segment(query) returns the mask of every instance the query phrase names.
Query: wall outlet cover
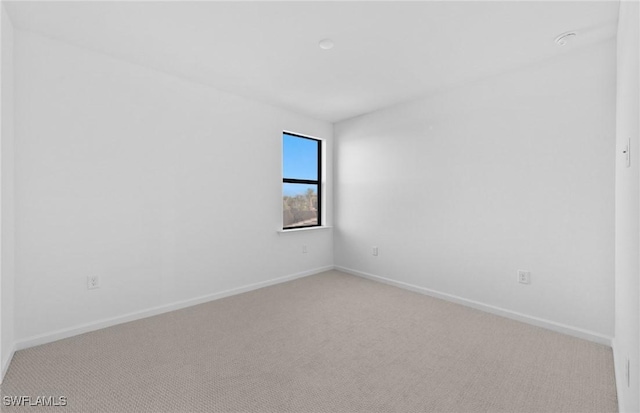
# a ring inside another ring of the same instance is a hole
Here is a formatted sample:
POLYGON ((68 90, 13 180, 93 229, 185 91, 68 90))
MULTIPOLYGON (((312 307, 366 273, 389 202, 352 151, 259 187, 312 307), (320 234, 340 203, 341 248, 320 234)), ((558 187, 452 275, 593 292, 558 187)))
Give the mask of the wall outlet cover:
POLYGON ((88 276, 87 279, 87 289, 92 290, 90 289, 95 289, 100 288, 100 277, 98 276, 88 276))

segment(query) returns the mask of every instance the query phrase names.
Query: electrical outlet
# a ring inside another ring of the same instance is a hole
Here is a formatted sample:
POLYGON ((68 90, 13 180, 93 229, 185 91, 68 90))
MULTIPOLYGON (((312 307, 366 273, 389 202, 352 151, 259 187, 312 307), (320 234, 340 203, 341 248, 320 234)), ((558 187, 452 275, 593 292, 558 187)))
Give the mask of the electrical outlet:
POLYGON ((378 256, 378 248, 377 246, 373 246, 372 249, 372 255, 374 256, 378 256))
POLYGON ((100 288, 100 277, 98 276, 88 276, 87 279, 87 289, 92 290, 90 289, 95 289, 100 288))
POLYGON ((627 168, 629 168, 631 166, 631 162, 630 151, 631 150, 630 143, 630 138, 627 138, 627 140, 624 147, 623 148, 623 153, 625 157, 625 163, 627 168))
POLYGON ((303 245, 302 248, 302 253, 305 254, 308 252, 307 245, 303 245))
POLYGON ((531 282, 531 273, 530 271, 518 270, 517 273, 518 278, 518 282, 524 284, 530 284, 531 282))

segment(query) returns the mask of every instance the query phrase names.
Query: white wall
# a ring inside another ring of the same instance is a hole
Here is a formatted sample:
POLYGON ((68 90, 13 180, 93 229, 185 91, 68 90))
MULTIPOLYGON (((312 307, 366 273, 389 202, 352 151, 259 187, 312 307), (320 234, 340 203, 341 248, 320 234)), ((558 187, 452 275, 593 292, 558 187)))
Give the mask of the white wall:
POLYGON ((1 233, 0 312, 0 382, 3 377, 12 356, 14 347, 14 282, 15 278, 14 243, 14 210, 13 206, 14 154, 14 142, 13 131, 14 127, 13 96, 13 26, 2 4, 0 8, 1 20, 1 66, 0 70, 1 112, 0 118, 1 128, 0 152, 1 200, 1 233))
POLYGON ((531 67, 335 124, 336 159, 335 261, 337 266, 385 278, 563 325, 607 341, 614 333, 614 171, 615 109, 615 42, 611 39, 531 67), (532 285, 517 284, 517 269, 532 271, 532 285), (372 256, 371 246, 379 246, 379 257, 372 256))
MULTIPOLYGON (((232 95, 16 29, 15 35, 16 135, 16 263, 19 276, 16 281, 16 333, 19 346, 36 343, 40 337, 102 320, 332 265, 332 231, 327 229, 280 236, 276 231, 282 224, 281 173, 281 133, 283 129, 327 139, 329 154, 332 150, 332 125, 232 95), (86 288, 87 275, 100 275, 102 288, 90 291, 86 288), (302 254, 302 244, 308 245, 308 254, 302 254)), ((331 177, 329 173, 327 196, 331 197, 331 177)), ((329 158, 328 171, 333 169, 329 158)))
POLYGON ((640 338, 640 284, 638 279, 640 272, 640 123, 640 84, 639 80, 640 72, 639 56, 640 44, 639 16, 640 8, 637 2, 621 2, 618 32, 617 67, 617 123, 616 192, 616 261, 615 328, 614 353, 620 410, 624 412, 640 412, 640 382, 637 377, 640 372, 639 356, 640 338), (631 165, 628 169, 623 151, 629 138, 631 142, 631 165), (630 363, 630 380, 627 384, 626 365, 628 359, 630 363))

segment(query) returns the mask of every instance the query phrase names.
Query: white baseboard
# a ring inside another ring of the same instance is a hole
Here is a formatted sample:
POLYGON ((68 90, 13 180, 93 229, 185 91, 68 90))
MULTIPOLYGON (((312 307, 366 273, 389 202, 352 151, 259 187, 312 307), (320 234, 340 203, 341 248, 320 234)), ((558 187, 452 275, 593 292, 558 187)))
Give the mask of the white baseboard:
POLYGON ((285 276, 240 287, 216 293, 206 295, 186 300, 171 303, 123 315, 100 320, 55 331, 33 336, 19 341, 15 343, 15 351, 35 346, 44 344, 85 333, 116 325, 196 305, 277 284, 308 276, 326 271, 332 270, 334 267, 330 265, 285 276))
POLYGON ((626 385, 626 375, 621 366, 624 366, 625 363, 621 363, 621 359, 623 356, 619 353, 615 338, 612 341, 612 349, 613 355, 614 373, 618 405, 618 412, 625 412, 627 411, 624 405, 624 399, 622 398, 621 389, 623 385, 626 385))
POLYGON ((336 270, 394 286, 433 297, 452 302, 483 311, 557 332, 609 346, 612 346, 612 338, 601 334, 536 317, 471 300, 450 294, 440 292, 426 288, 390 279, 376 275, 335 265, 336 270))
POLYGON ((1 384, 4 378, 10 364, 12 360, 16 350, 14 345, 11 349, 6 359, 2 361, 0 373, 0 384, 1 384))

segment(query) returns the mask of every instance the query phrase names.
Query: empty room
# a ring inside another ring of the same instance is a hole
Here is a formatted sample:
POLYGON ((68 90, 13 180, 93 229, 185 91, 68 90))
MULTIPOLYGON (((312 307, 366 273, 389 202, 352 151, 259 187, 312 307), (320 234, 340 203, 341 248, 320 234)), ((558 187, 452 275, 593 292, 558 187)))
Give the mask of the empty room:
POLYGON ((4 412, 566 412, 640 412, 640 3, 630 1, 1 1, 0 124, 0 409, 4 412))

